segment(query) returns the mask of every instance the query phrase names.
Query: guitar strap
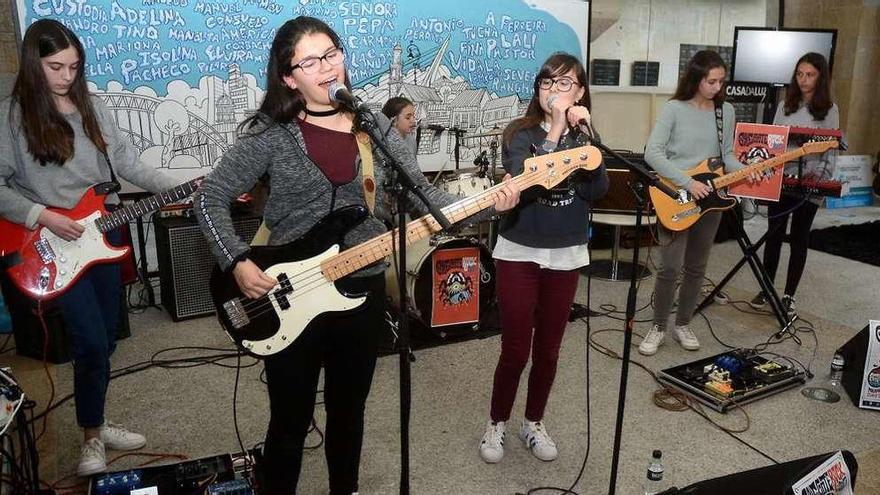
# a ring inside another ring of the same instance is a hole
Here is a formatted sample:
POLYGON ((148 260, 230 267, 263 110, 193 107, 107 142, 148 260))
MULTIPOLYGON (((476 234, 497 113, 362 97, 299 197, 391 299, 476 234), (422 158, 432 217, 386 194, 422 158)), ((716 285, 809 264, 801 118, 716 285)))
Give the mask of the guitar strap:
POLYGON ((112 186, 108 192, 117 192, 122 188, 115 174, 114 169, 108 155, 105 150, 101 152, 109 169, 111 177, 112 186))
POLYGON ((372 141, 367 133, 358 131, 355 135, 362 164, 363 187, 365 200, 370 213, 373 213, 375 209, 376 191, 376 185, 372 147, 372 141))
MULTIPOLYGON (((355 136, 359 151, 362 163, 363 186, 365 199, 366 204, 371 214, 375 211, 376 186, 372 148, 372 142, 369 136, 364 132, 356 132, 355 136)), ((268 244, 268 240, 271 232, 266 226, 265 222, 262 222, 250 245, 253 246, 263 246, 268 244)))
POLYGON ((723 103, 715 101, 714 105, 715 109, 715 118, 718 137, 719 145, 719 156, 723 158, 724 154, 723 137, 723 103))

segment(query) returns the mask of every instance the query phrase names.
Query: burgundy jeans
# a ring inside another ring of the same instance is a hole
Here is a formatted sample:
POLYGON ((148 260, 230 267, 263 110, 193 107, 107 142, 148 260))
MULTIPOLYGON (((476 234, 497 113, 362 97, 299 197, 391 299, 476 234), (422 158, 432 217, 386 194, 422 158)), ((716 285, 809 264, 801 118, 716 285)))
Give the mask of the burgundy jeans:
POLYGON ((531 354, 532 362, 529 378, 525 417, 532 422, 543 419, 544 411, 556 373, 559 350, 578 283, 578 270, 564 271, 541 269, 536 263, 496 260, 496 284, 502 328, 502 350, 495 372, 490 414, 492 421, 509 421, 521 374, 531 354))

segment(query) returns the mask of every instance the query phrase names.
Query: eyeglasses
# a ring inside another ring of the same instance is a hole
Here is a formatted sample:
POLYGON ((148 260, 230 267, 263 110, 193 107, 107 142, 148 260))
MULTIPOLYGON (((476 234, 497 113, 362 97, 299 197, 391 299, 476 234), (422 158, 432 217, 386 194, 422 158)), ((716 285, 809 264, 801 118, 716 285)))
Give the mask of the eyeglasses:
POLYGON ((543 90, 550 90, 553 86, 555 84, 558 91, 563 92, 567 92, 571 89, 573 85, 579 85, 578 83, 567 77, 563 77, 557 79, 543 78, 538 81, 539 88, 543 90))
POLYGON ((345 59, 343 48, 336 47, 319 57, 308 57, 303 59, 298 63, 291 67, 291 72, 298 68, 302 70, 303 74, 308 75, 317 73, 320 69, 322 61, 326 61, 329 65, 334 66, 340 65, 345 59))

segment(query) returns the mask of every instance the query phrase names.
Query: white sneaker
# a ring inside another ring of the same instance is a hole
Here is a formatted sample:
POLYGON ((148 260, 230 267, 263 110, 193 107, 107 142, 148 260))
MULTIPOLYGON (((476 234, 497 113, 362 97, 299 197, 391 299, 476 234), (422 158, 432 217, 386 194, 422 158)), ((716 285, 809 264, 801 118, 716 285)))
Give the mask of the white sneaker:
POLYGON ((96 473, 104 472, 107 468, 106 460, 105 447, 104 443, 98 438, 92 438, 85 442, 82 448, 80 460, 76 471, 78 476, 82 477, 86 477, 96 473))
POLYGON ((504 454, 503 446, 506 429, 506 424, 502 420, 494 424, 490 419, 487 424, 486 429, 481 441, 479 449, 481 458, 487 463, 498 463, 502 458, 504 454))
POLYGON ((142 435, 131 431, 120 425, 105 420, 105 422, 100 429, 100 438, 107 448, 115 450, 135 450, 144 447, 146 443, 146 438, 142 435))
POLYGON ((781 299, 782 306, 789 320, 793 320, 797 315, 795 304, 795 299, 792 295, 784 294, 781 299))
POLYGON ((549 435, 541 421, 533 422, 527 420, 523 420, 520 437, 535 457, 543 461, 552 461, 556 459, 558 454, 557 448, 555 443, 549 435))
POLYGON ((645 336, 638 348, 639 352, 644 355, 649 356, 656 353, 660 345, 662 345, 665 337, 665 332, 660 330, 658 325, 654 324, 647 334, 645 336))
POLYGON ((693 332, 687 325, 680 326, 676 325, 674 328, 674 332, 677 339, 682 347, 687 350, 697 350, 700 348, 700 344, 697 338, 693 332))

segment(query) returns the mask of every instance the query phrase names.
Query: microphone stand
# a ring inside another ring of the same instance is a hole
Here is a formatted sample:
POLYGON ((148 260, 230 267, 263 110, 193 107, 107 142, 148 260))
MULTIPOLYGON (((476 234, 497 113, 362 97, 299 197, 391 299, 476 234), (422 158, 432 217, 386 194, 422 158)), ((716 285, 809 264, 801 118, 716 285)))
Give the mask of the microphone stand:
POLYGON ((399 388, 400 398, 400 440, 401 452, 400 495, 410 495, 409 430, 411 407, 411 362, 416 361, 411 349, 409 326, 409 302, 407 294, 406 274, 406 227, 407 191, 412 191, 428 209, 433 217, 444 229, 448 229, 451 224, 438 207, 430 202, 421 187, 417 185, 401 163, 389 150, 381 130, 377 124, 376 116, 363 104, 354 108, 358 126, 369 134, 375 144, 382 152, 386 158, 385 162, 389 167, 389 181, 393 183, 392 189, 397 199, 398 264, 397 269, 397 280, 399 292, 400 314, 398 325, 398 345, 400 380, 399 388))
MULTIPOLYGON (((626 389, 631 351, 632 335, 635 323, 635 313, 637 293, 637 280, 638 270, 631 270, 626 306, 624 336, 623 352, 615 428, 612 463, 609 484, 609 495, 615 495, 626 395, 626 389)), ((605 145, 589 131, 588 136, 591 144, 623 163, 636 175, 637 181, 629 184, 637 202, 635 227, 637 241, 634 246, 633 253, 633 266, 637 266, 639 260, 640 234, 643 213, 647 202, 645 193, 647 186, 654 186, 671 197, 678 198, 677 192, 659 181, 656 175, 643 166, 630 161, 605 145)))

